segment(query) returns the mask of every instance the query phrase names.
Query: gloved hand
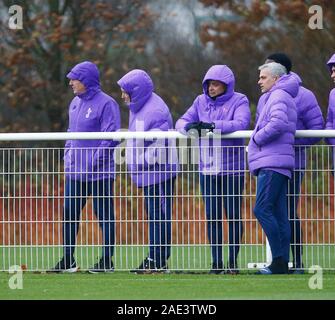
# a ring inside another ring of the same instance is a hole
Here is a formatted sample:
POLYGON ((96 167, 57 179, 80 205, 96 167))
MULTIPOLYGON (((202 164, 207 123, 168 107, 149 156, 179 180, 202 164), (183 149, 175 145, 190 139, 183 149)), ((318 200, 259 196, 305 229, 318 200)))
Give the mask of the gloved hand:
POLYGON ((198 128, 200 123, 201 122, 190 122, 192 123, 187 123, 185 127, 185 131, 187 132, 193 129, 196 130, 200 129, 198 128))
POLYGON ((185 127, 185 131, 191 134, 197 132, 198 136, 204 136, 207 134, 208 130, 211 131, 213 131, 215 127, 215 125, 214 123, 210 123, 199 121, 201 122, 196 122, 188 123, 185 127), (189 132, 190 131, 192 132, 189 132))
POLYGON ((200 122, 199 125, 200 130, 208 130, 213 132, 214 128, 215 130, 215 125, 214 123, 200 122))

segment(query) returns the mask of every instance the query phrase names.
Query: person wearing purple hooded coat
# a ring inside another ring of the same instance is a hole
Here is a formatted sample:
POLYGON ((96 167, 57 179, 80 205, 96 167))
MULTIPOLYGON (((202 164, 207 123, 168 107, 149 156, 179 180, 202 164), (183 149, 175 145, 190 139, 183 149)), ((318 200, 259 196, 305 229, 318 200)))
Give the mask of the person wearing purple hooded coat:
MULTIPOLYGON (((243 230, 241 215, 241 203, 244 185, 244 175, 245 171, 244 162, 244 139, 222 139, 205 137, 200 139, 200 185, 205 205, 209 241, 211 245, 212 267, 209 274, 220 274, 226 272, 223 260, 223 252, 222 215, 224 206, 228 222, 229 260, 227 264, 227 273, 238 274, 238 265, 237 261, 243 230)), ((248 99, 245 95, 234 91, 235 83, 235 78, 231 69, 225 65, 213 65, 207 72, 202 81, 203 93, 196 98, 191 106, 181 118, 177 121, 175 126, 177 130, 183 133, 195 131, 199 131, 201 135, 207 131, 212 131, 219 134, 231 133, 240 130, 248 129, 251 117, 248 99)))
MULTIPOLYGON (((166 139, 154 139, 154 141, 145 141, 142 139, 127 140, 126 157, 127 166, 133 182, 138 187, 143 189, 145 206, 149 222, 149 254, 138 267, 130 272, 141 273, 164 271, 168 269, 167 262, 170 256, 171 250, 171 224, 173 192, 178 165, 177 164, 177 155, 174 142, 166 139)), ((173 128, 172 116, 168 107, 161 97, 154 92, 154 87, 153 82, 149 75, 145 71, 138 69, 134 69, 126 74, 117 82, 121 89, 123 100, 129 108, 129 131, 167 131, 173 128)))
POLYGON ((248 162, 250 172, 257 177, 257 186, 256 201, 254 209, 254 214, 261 225, 269 241, 273 259, 270 265, 259 270, 259 274, 283 274, 288 273, 288 268, 290 245, 290 226, 287 208, 287 191, 288 179, 292 179, 292 173, 295 165, 294 148, 294 140, 296 128, 297 116, 296 105, 294 99, 298 93, 299 85, 296 79, 286 74, 286 68, 278 63, 272 62, 259 67, 260 74, 258 83, 263 94, 264 106, 259 115, 248 146, 248 162))
MULTIPOLYGON (((64 164, 66 176, 65 189, 63 234, 64 251, 63 256, 52 271, 76 272, 78 268, 74 256, 75 245, 81 211, 87 201, 87 197, 92 196, 94 211, 98 218, 103 235, 104 242, 102 255, 100 259, 89 271, 94 272, 112 272, 114 268, 112 260, 115 240, 114 229, 113 183, 115 178, 114 159, 114 147, 119 143, 112 140, 67 140, 65 146, 64 164)), ((67 75, 67 77, 75 95, 69 106, 69 123, 68 132, 112 132, 120 129, 120 113, 119 106, 115 100, 101 90, 98 67, 93 63, 86 61, 76 65, 67 75)))
MULTIPOLYGON (((289 213, 291 233, 291 249, 293 260, 293 268, 290 272, 297 274, 302 274, 304 267, 302 259, 303 251, 302 240, 303 238, 301 225, 299 216, 297 212, 301 186, 307 164, 306 152, 309 146, 318 142, 320 138, 295 138, 295 169, 293 174, 293 178, 289 181, 288 191, 289 197, 289 213)), ((313 92, 303 86, 301 78, 295 73, 291 71, 292 65, 291 59, 284 53, 273 53, 268 56, 264 63, 275 62, 279 63, 286 68, 287 74, 295 78, 299 84, 299 90, 297 95, 294 99, 296 104, 297 112, 297 121, 296 130, 322 130, 324 126, 324 121, 320 107, 313 92)), ((264 106, 264 99, 266 96, 265 94, 259 101, 256 112, 256 120, 264 106)))
MULTIPOLYGON (((333 88, 330 92, 329 96, 328 109, 326 122, 325 129, 328 130, 335 130, 335 88, 333 88)), ((329 60, 328 59, 327 66, 328 68, 332 79, 335 84, 335 54, 333 54, 329 60)), ((329 145, 335 146, 335 138, 327 138, 326 141, 329 145)), ((333 155, 333 162, 334 160, 334 153, 333 155)), ((334 165, 333 164, 332 169, 334 169, 334 165)))

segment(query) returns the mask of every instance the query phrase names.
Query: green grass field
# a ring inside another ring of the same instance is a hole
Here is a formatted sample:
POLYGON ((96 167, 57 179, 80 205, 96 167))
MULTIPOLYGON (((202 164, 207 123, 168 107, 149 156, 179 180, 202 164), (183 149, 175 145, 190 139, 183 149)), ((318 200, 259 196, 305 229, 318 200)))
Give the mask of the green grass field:
MULTIPOLYGON (((150 300, 184 300, 267 299, 330 299, 335 300, 335 276, 334 271, 323 271, 323 290, 309 289, 309 279, 314 275, 306 273, 302 275, 279 275, 267 276, 255 275, 255 270, 247 270, 247 262, 265 262, 265 246, 242 247, 239 256, 239 264, 242 271, 240 275, 210 275, 206 273, 210 267, 211 260, 209 246, 173 248, 169 262, 170 274, 154 274, 140 275, 132 274, 126 271, 130 268, 137 267, 147 252, 147 247, 126 247, 120 246, 115 248, 114 262, 116 270, 113 274, 90 274, 83 272, 71 274, 36 273, 28 271, 23 272, 23 290, 13 290, 9 288, 9 280, 12 275, 7 272, 9 266, 26 264, 29 270, 44 270, 52 268, 62 254, 62 247, 45 248, 47 247, 0 248, 0 270, 4 270, 0 275, 0 299, 77 299, 150 300), (177 270, 192 270, 200 273, 187 274, 173 272, 177 270)), ((304 259, 305 267, 317 264, 325 270, 334 270, 335 262, 335 246, 306 246, 304 252, 304 259)), ((76 258, 82 270, 92 265, 99 255, 101 247, 81 247, 76 250, 76 258)), ((225 247, 225 259, 228 252, 225 247)))
POLYGON ((183 274, 154 274, 138 275, 125 272, 116 272, 112 274, 89 274, 85 273, 67 274, 36 274, 28 272, 23 272, 23 289, 10 290, 8 282, 12 274, 0 272, 0 299, 66 299, 94 299, 133 300, 137 299, 144 300, 199 300, 252 299, 320 299, 324 300, 335 299, 335 275, 330 273, 323 273, 323 289, 309 289, 309 280, 312 274, 296 275, 279 275, 265 276, 251 274, 229 275, 183 274))
MULTIPOLYGON (((28 271, 41 271, 51 269, 58 261, 62 255, 62 246, 45 246, 35 247, 31 246, 23 247, 15 246, 17 247, 0 247, 0 271, 7 271, 11 265, 26 265, 28 271)), ((211 265, 211 256, 210 247, 205 245, 189 246, 183 246, 180 245, 172 247, 168 265, 170 270, 207 271, 211 265)), ((314 265, 319 265, 325 270, 335 270, 335 245, 315 245, 304 246, 304 251, 303 260, 305 268, 314 265)), ((115 249, 113 260, 116 271, 126 271, 139 265, 146 256, 148 249, 146 245, 140 246, 123 246, 117 245, 115 249)), ((259 245, 242 245, 239 254, 238 262, 240 270, 247 270, 248 263, 253 262, 266 262, 266 251, 265 246, 259 245)), ((79 246, 76 250, 76 260, 81 269, 86 269, 92 266, 97 260, 101 253, 101 246, 79 246)), ((224 261, 228 261, 228 248, 225 244, 223 251, 224 261)))

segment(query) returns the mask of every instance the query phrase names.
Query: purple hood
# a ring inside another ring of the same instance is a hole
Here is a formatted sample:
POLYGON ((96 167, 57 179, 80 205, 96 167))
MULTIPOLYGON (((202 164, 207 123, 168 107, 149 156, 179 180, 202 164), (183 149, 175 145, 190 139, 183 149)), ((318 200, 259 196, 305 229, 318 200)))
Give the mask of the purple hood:
POLYGON ((131 98, 131 101, 129 105, 129 109, 134 113, 138 112, 141 109, 151 96, 154 90, 154 86, 152 81, 149 75, 145 71, 138 69, 134 69, 121 78, 117 83, 124 91, 128 93, 131 98))
POLYGON ((88 100, 92 98, 97 92, 101 91, 99 75, 99 71, 97 67, 94 63, 87 61, 78 64, 67 74, 67 78, 74 80, 78 80, 84 84, 86 88, 86 92, 77 96, 84 100, 88 100))
POLYGON ((234 95, 235 79, 234 75, 231 69, 225 65, 213 65, 207 72, 204 77, 202 84, 203 88, 203 92, 208 100, 209 100, 213 101, 214 99, 209 96, 208 93, 208 81, 211 80, 215 80, 220 81, 225 84, 227 88, 224 94, 219 96, 215 99, 216 103, 223 103, 227 101, 234 95))
POLYGON ((296 75, 292 77, 290 74, 288 74, 280 77, 280 78, 275 84, 268 92, 269 95, 273 92, 277 90, 282 90, 288 93, 291 97, 295 98, 297 96, 299 89, 299 78, 301 82, 301 80, 299 76, 295 74, 296 75))
POLYGON ((334 64, 335 66, 335 55, 334 53, 327 63, 327 65, 329 69, 330 73, 331 71, 331 69, 334 64))

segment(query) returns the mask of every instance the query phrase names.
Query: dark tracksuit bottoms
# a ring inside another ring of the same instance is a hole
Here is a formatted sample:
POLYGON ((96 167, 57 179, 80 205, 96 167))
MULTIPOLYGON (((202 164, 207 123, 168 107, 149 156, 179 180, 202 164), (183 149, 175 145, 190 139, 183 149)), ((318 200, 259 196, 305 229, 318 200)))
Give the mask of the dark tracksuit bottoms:
POLYGON ((169 259, 171 250, 171 221, 175 178, 171 178, 163 182, 143 187, 145 198, 145 205, 149 223, 149 258, 155 260, 156 268, 161 268, 165 267, 168 259, 169 259))
POLYGON ((211 245, 212 261, 214 268, 223 268, 222 245, 223 245, 222 222, 222 218, 223 206, 225 211, 228 222, 228 228, 229 232, 228 236, 229 248, 229 267, 233 268, 237 267, 237 259, 240 247, 240 243, 243 232, 243 226, 240 213, 244 184, 244 175, 206 175, 200 174, 200 185, 204 200, 207 222, 208 238, 211 245))
POLYGON ((288 217, 287 204, 287 193, 288 177, 284 175, 271 170, 267 170, 261 169, 258 174, 257 181, 257 186, 256 203, 254 209, 254 213, 262 227, 268 239, 272 254, 272 259, 282 257, 287 262, 289 261, 290 239, 290 225, 288 217))
POLYGON ((114 224, 113 186, 114 180, 112 179, 108 179, 93 181, 82 181, 72 180, 67 178, 65 185, 64 221, 63 228, 64 254, 65 258, 72 259, 74 252, 81 212, 86 203, 88 196, 92 196, 94 211, 99 221, 99 224, 102 230, 104 242, 102 257, 108 261, 113 255, 114 245, 115 241, 114 224))
POLYGON ((291 233, 291 250, 293 258, 293 263, 294 267, 298 268, 302 268, 302 256, 303 252, 302 243, 302 231, 300 219, 298 215, 297 208, 299 200, 302 181, 304 176, 304 171, 295 171, 293 177, 289 183, 288 194, 292 194, 289 198, 289 213, 291 233))

